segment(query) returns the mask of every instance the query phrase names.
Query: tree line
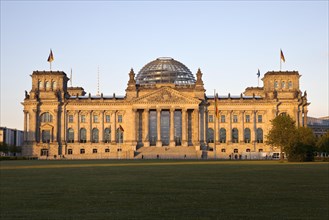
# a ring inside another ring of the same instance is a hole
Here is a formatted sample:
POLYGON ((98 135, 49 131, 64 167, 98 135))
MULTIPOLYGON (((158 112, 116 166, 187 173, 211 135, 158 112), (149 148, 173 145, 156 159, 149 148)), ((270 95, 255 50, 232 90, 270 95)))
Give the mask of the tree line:
POLYGON ((282 152, 284 152, 287 157, 288 161, 314 161, 314 155, 318 152, 329 154, 329 131, 324 135, 318 139, 315 136, 310 128, 304 127, 296 127, 295 121, 288 115, 280 115, 271 121, 272 127, 268 134, 266 143, 273 146, 279 147, 281 152, 281 160, 283 160, 283 156, 282 152))

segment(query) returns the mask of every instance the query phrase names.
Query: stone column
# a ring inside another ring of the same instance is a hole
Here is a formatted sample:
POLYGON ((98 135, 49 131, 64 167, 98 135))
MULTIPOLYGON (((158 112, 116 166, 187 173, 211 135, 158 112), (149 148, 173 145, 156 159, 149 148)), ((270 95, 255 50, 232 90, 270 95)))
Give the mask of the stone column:
POLYGON ((161 134, 161 109, 158 108, 157 111, 157 138, 156 147, 162 147, 161 134))
POLYGON ((232 137, 232 115, 233 111, 229 111, 229 119, 228 117, 229 121, 229 128, 227 132, 227 140, 228 144, 231 144, 233 142, 232 137))
POLYGON ((30 121, 29 137, 29 141, 36 141, 37 139, 37 110, 35 109, 33 109, 31 114, 30 121))
POLYGON ((295 114, 297 127, 300 127, 301 123, 300 125, 300 107, 299 105, 295 111, 295 114))
POLYGON ((117 121, 116 117, 117 111, 113 111, 112 113, 113 117, 112 117, 113 119, 111 125, 112 123, 111 130, 111 144, 116 144, 116 119, 117 121))
POLYGON ((148 147, 150 146, 149 137, 149 109, 144 109, 143 116, 143 122, 142 126, 143 130, 142 137, 143 137, 142 141, 143 139, 143 145, 144 147, 148 147))
POLYGON ((207 126, 207 115, 208 111, 207 111, 206 107, 204 107, 203 118, 203 135, 204 143, 207 143, 207 129, 208 131, 207 126))
POLYGON ((86 130, 87 130, 87 135, 86 140, 87 138, 86 142, 91 142, 92 138, 92 115, 93 111, 89 111, 88 113, 89 115, 89 121, 87 125, 88 126, 86 130))
POLYGON ((23 109, 24 115, 24 132, 23 135, 24 133, 23 139, 25 143, 27 140, 27 126, 28 122, 27 124, 28 116, 28 111, 24 110, 23 109))
POLYGON ((63 106, 59 106, 59 110, 58 117, 59 117, 58 124, 58 134, 57 141, 61 143, 59 147, 60 147, 59 152, 60 153, 62 153, 62 144, 65 144, 67 133, 67 129, 68 123, 66 107, 64 104, 63 106))
POLYGON ((101 111, 100 112, 100 117, 101 115, 100 122, 101 124, 99 134, 99 141, 100 143, 104 143, 104 110, 103 110, 101 111))
POLYGON ((58 141, 57 136, 58 138, 58 109, 54 109, 54 118, 53 116, 54 124, 54 128, 51 140, 49 141, 52 142, 56 142, 58 141))
POLYGON ((68 132, 67 133, 68 129, 68 117, 69 113, 68 115, 69 112, 65 109, 63 109, 63 117, 62 117, 64 122, 64 126, 62 125, 63 128, 61 130, 61 142, 65 142, 63 143, 67 142, 68 136, 67 138, 68 134, 67 136, 68 132))
POLYGON ((132 118, 131 116, 132 120, 131 135, 131 140, 132 144, 135 143, 136 143, 136 134, 139 133, 135 130, 137 129, 136 122, 137 109, 132 109, 132 118))
MULTIPOLYGON (((254 143, 254 148, 257 142, 257 134, 256 136, 257 128, 257 116, 256 118, 257 111, 253 111, 253 127, 251 133, 252 142, 254 143)), ((257 148, 253 149, 256 150, 256 149, 257 148)))
POLYGON ((244 143, 244 111, 240 111, 239 114, 241 117, 240 116, 238 120, 242 120, 237 122, 239 122, 239 141, 240 143, 244 143))
POLYGON ((307 127, 307 117, 308 109, 307 111, 304 107, 303 112, 304 112, 303 123, 303 127, 307 127))
POLYGON ((169 146, 171 147, 175 147, 175 135, 174 120, 174 114, 175 110, 176 109, 172 108, 170 110, 170 142, 169 146))
POLYGON ((38 135, 39 125, 38 121, 39 122, 38 110, 37 109, 33 109, 33 114, 31 118, 30 117, 31 122, 30 124, 31 128, 30 132, 31 138, 30 140, 32 141, 39 142, 38 135))
POLYGON ((188 146, 187 139, 187 124, 188 126, 187 119, 187 109, 183 108, 185 109, 182 109, 182 146, 188 146))
POLYGON ((192 142, 195 147, 199 147, 200 143, 199 132, 199 111, 198 109, 194 109, 193 113, 192 130, 192 142))
POLYGON ((75 125, 74 134, 74 142, 79 142, 80 140, 80 120, 79 115, 80 111, 76 110, 74 114, 74 120, 75 124, 73 125, 75 125))

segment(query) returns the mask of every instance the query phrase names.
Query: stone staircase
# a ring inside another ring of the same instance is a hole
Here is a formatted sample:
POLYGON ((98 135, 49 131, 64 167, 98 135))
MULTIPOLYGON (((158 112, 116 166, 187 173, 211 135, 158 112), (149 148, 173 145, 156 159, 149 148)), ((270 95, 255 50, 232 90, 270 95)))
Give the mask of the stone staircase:
POLYGON ((151 146, 153 147, 143 147, 138 149, 135 153, 135 159, 199 159, 201 156, 202 152, 201 151, 197 151, 196 152, 195 147, 184 147, 180 146, 176 147, 155 147, 151 146))

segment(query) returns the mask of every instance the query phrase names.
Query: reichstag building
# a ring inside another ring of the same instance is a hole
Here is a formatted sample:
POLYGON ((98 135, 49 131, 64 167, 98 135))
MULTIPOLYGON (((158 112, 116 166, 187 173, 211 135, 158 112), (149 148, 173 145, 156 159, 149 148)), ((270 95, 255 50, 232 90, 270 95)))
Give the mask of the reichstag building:
POLYGON ((299 82, 300 74, 296 71, 277 71, 267 72, 262 79, 264 87, 248 87, 240 95, 212 96, 206 95, 201 69, 197 70, 195 75, 182 63, 171 58, 159 58, 146 64, 137 74, 131 69, 128 75, 128 81, 125 96, 107 95, 100 94, 95 96, 86 93, 82 87, 68 87, 69 79, 65 72, 59 71, 33 71, 32 76, 32 87, 29 92, 25 91, 24 108, 24 138, 23 155, 36 157, 43 159, 65 158, 69 159, 134 158, 146 159, 155 158, 177 158, 198 159, 202 158, 217 159, 253 159, 270 158, 280 150, 272 146, 266 145, 266 136, 271 127, 271 120, 280 114, 289 114, 296 122, 296 126, 306 126, 307 120, 308 105, 306 92, 301 92, 299 82))

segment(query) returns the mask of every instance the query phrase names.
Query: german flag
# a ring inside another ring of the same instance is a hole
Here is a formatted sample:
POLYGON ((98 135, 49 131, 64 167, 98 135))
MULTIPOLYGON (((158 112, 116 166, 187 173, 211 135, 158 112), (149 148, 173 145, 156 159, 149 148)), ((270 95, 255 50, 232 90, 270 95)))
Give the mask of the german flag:
POLYGON ((283 62, 285 62, 285 58, 283 53, 281 49, 280 50, 280 57, 283 62))
POLYGON ((50 52, 49 56, 47 60, 47 62, 48 62, 52 63, 50 62, 54 61, 54 57, 51 49, 50 52))
POLYGON ((215 115, 217 119, 219 116, 218 101, 218 94, 215 94, 215 115))

